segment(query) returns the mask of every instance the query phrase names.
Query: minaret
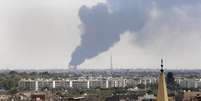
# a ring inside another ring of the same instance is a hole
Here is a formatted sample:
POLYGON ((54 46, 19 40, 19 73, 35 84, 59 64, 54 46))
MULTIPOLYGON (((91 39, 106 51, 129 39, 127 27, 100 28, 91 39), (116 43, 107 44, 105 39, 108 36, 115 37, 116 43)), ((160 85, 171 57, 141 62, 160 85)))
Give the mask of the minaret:
POLYGON ((164 72, 163 63, 163 59, 161 59, 161 68, 160 72, 161 70, 158 84, 158 88, 157 99, 156 101, 168 101, 168 96, 166 82, 164 72))

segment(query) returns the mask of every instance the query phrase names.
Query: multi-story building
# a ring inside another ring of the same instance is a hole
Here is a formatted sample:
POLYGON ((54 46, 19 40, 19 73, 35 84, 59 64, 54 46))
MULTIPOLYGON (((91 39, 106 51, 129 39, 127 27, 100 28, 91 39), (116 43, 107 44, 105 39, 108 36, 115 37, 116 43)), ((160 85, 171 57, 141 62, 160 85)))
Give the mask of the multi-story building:
POLYGON ((19 89, 24 90, 38 90, 36 89, 37 87, 36 83, 38 83, 34 80, 29 79, 27 80, 23 79, 18 82, 19 88, 19 89))
POLYGON ((58 89, 63 89, 74 88, 78 89, 103 88, 126 87, 136 87, 137 83, 138 84, 144 83, 147 84, 155 82, 153 78, 143 78, 143 80, 142 80, 135 78, 131 79, 133 78, 126 79, 122 77, 116 77, 114 78, 110 77, 106 78, 102 77, 103 78, 98 77, 100 78, 87 78, 69 79, 71 78, 58 80, 48 79, 38 79, 34 80, 28 79, 23 79, 19 81, 19 88, 22 90, 32 90, 39 91, 43 90, 58 89))
POLYGON ((56 80, 54 81, 53 82, 53 88, 61 88, 66 89, 72 87, 71 85, 71 81, 69 80, 56 80))
POLYGON ((61 88, 65 89, 72 88, 81 89, 98 88, 105 88, 120 87, 124 87, 128 84, 126 84, 127 80, 122 78, 109 78, 107 79, 78 79, 74 80, 66 79, 60 80, 44 79, 30 80, 32 79, 23 79, 19 81, 19 88, 22 90, 33 90, 38 91, 48 89, 46 90, 53 89, 61 88))
POLYGON ((89 85, 90 88, 106 88, 107 86, 106 87, 107 82, 106 84, 107 80, 90 80, 89 85))
POLYGON ((35 86, 35 90, 41 90, 48 89, 46 90, 50 89, 55 88, 53 84, 54 81, 50 79, 44 79, 46 80, 41 79, 37 80, 32 80, 35 81, 36 85, 35 86))
POLYGON ((176 79, 176 81, 179 85, 181 88, 201 88, 201 80, 199 79, 191 79, 183 78, 181 79, 176 79))
POLYGON ((89 81, 87 80, 73 80, 71 81, 72 83, 71 87, 73 88, 77 88, 78 90, 78 88, 85 89, 90 88, 89 85, 89 81))

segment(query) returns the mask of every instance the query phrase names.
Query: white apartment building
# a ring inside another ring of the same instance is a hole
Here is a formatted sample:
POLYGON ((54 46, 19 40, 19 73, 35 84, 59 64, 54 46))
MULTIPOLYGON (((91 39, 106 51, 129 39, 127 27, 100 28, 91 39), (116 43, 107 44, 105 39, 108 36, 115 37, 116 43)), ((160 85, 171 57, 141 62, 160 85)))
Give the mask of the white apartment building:
POLYGON ((38 83, 34 80, 28 79, 27 80, 23 79, 18 82, 19 89, 24 90, 38 90, 37 87, 39 85, 35 84, 38 83))
POLYGON ((18 84, 20 89, 23 90, 33 90, 38 91, 46 89, 54 89, 61 88, 66 89, 71 88, 82 89, 99 88, 104 88, 121 87, 126 87, 127 83, 127 80, 122 78, 110 78, 106 79, 82 79, 74 80, 66 79, 60 80, 44 79, 30 80, 32 79, 24 79, 20 80, 18 84))
POLYGON ((177 78, 176 81, 179 85, 180 87, 185 88, 201 88, 201 79, 193 79, 181 78, 177 78))

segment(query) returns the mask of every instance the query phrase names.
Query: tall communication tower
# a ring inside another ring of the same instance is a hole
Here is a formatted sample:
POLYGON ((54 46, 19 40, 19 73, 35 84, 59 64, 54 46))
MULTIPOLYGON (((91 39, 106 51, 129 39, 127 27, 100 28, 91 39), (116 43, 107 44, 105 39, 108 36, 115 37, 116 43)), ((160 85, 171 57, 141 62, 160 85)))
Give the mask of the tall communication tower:
POLYGON ((111 53, 110 60, 110 69, 112 73, 113 70, 113 58, 111 53))

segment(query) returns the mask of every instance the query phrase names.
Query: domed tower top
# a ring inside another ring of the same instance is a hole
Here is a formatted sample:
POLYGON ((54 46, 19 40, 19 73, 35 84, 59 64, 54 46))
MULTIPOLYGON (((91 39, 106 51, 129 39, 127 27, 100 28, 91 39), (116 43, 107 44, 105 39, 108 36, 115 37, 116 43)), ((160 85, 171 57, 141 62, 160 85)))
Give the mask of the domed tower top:
POLYGON ((161 59, 161 72, 164 72, 164 68, 163 65, 164 67, 163 63, 163 59, 161 59))

